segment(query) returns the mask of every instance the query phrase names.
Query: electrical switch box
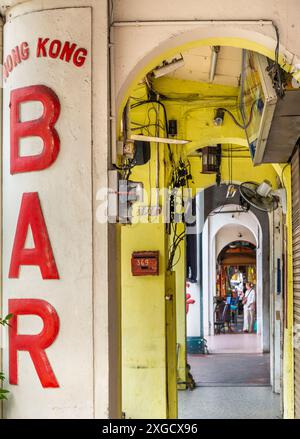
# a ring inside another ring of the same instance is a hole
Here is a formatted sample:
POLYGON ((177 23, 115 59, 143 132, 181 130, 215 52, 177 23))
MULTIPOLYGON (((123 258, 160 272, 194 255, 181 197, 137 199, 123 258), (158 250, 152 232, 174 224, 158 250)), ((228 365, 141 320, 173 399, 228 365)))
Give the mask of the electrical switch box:
POLYGON ((133 252, 131 260, 131 264, 132 274, 134 276, 159 275, 159 251, 141 251, 137 252, 133 252))

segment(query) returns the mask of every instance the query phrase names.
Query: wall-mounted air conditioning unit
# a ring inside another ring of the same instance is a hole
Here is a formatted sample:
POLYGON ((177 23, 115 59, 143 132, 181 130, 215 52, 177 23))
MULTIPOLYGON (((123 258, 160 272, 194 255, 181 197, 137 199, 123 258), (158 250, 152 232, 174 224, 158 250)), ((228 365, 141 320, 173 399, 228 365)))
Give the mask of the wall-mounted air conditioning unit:
POLYGON ((252 159, 254 165, 265 163, 286 163, 290 157, 297 142, 300 137, 300 93, 299 89, 287 89, 283 98, 278 98, 273 86, 273 82, 267 70, 268 66, 268 61, 265 56, 251 52, 247 52, 247 60, 242 87, 243 92, 242 96, 245 112, 245 121, 247 128, 245 129, 252 159))

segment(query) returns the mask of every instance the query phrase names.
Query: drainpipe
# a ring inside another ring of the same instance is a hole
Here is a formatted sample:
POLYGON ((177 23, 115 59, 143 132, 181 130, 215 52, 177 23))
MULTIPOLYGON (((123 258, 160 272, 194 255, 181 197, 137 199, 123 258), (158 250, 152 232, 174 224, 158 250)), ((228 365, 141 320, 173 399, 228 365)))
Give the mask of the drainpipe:
POLYGON ((109 166, 113 164, 117 164, 117 143, 116 128, 117 130, 116 121, 116 110, 115 87, 115 77, 114 54, 114 30, 112 26, 110 26, 109 35, 109 53, 110 73, 109 77, 110 85, 110 128, 111 142, 110 157, 110 161, 109 166))

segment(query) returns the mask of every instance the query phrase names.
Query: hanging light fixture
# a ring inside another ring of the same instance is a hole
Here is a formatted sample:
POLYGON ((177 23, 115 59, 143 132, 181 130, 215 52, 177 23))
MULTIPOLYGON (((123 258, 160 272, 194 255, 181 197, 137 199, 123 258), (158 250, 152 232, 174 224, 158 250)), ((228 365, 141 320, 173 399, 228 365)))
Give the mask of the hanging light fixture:
POLYGON ((203 174, 207 174, 218 173, 220 169, 221 159, 221 145, 217 145, 215 146, 207 146, 201 149, 202 155, 202 172, 203 174))
POLYGON ((202 173, 206 174, 215 173, 216 173, 217 169, 217 148, 214 146, 208 146, 203 148, 202 149, 202 173))

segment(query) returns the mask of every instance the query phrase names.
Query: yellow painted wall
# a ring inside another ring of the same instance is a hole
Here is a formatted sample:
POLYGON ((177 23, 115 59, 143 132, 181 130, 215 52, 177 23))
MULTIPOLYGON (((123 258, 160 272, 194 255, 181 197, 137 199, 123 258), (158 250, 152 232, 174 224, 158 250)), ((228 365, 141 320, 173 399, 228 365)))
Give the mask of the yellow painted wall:
POLYGON ((293 340, 293 270, 292 247, 292 210, 291 187, 291 170, 290 166, 278 165, 273 165, 282 181, 287 193, 287 213, 286 217, 287 237, 287 290, 287 308, 286 312, 287 320, 287 327, 284 331, 284 341, 283 364, 283 394, 284 418, 289 419, 294 419, 294 363, 293 340))
MULTIPOLYGON (((176 261, 179 256, 181 256, 177 264, 174 268, 176 275, 176 304, 177 326, 178 359, 177 370, 178 378, 178 382, 186 382, 186 305, 185 291, 186 277, 186 268, 185 261, 186 263, 185 252, 185 243, 183 240, 180 245, 180 248, 175 256, 176 261)), ((178 227, 178 233, 182 233, 184 227, 181 223, 178 227)), ((186 389, 186 384, 178 384, 178 389, 186 389)))
MULTIPOLYGON (((170 243, 165 224, 159 221, 159 217, 138 216, 137 210, 139 206, 156 205, 156 197, 155 190, 150 197, 150 188, 155 188, 156 178, 156 152, 159 147, 159 180, 161 188, 165 187, 170 172, 166 167, 168 161, 165 145, 151 144, 151 158, 150 162, 142 166, 135 167, 130 178, 135 181, 141 181, 147 193, 143 202, 136 204, 133 210, 134 217, 131 225, 123 226, 121 234, 122 298, 122 332, 123 410, 127 418, 166 418, 177 415, 176 377, 176 327, 174 327, 174 346, 168 350, 173 353, 167 365, 167 314, 165 297, 168 286, 166 267, 170 243), (134 277, 131 273, 130 263, 132 251, 159 250, 160 254, 159 265, 159 276, 150 276, 134 277), (168 388, 167 378, 169 378, 169 384, 173 384, 172 389, 168 388), (167 373, 167 366, 172 369, 167 373), (174 404, 169 402, 170 397, 174 404)), ((132 115, 133 122, 152 123, 155 119, 155 104, 139 107, 132 115)), ((160 196, 160 205, 164 201, 160 196)), ((163 113, 159 108, 159 115, 163 113)), ((155 135, 155 129, 151 131, 155 135)))
POLYGON ((167 413, 166 396, 166 350, 165 337, 166 333, 165 322, 165 258, 166 254, 165 237, 165 227, 161 224, 141 224, 129 226, 123 226, 121 232, 121 262, 122 274, 121 278, 122 290, 122 380, 123 408, 126 418, 165 418, 167 413), (140 250, 159 250, 160 254, 159 263, 160 276, 150 276, 136 277, 131 274, 131 253, 140 250))
MULTIPOLYGON (((250 157, 241 159, 239 158, 233 158, 233 164, 232 179, 234 182, 253 181, 260 182, 266 179, 270 181, 274 189, 277 188, 277 174, 272 165, 267 164, 253 167, 250 157)), ((215 174, 201 174, 200 172, 202 168, 202 162, 200 158, 192 157, 190 159, 193 178, 193 181, 190 185, 194 192, 199 188, 207 187, 211 185, 215 184, 215 174)), ((222 160, 221 169, 222 181, 227 183, 229 180, 229 158, 223 158, 222 160)))
POLYGON ((166 327, 166 348, 167 370, 167 418, 176 419, 178 414, 177 375, 176 340, 177 335, 176 324, 176 273, 173 271, 168 271, 166 275, 165 292, 166 327))

